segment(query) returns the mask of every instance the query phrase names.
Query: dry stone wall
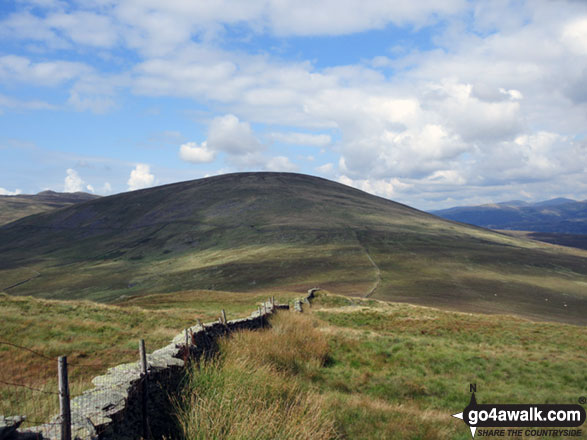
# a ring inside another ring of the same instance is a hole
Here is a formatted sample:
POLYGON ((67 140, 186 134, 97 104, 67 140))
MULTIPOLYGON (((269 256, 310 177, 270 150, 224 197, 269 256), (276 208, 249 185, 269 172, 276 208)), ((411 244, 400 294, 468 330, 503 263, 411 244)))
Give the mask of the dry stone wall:
MULTIPOLYGON (((143 438, 176 438, 173 415, 173 398, 179 395, 186 364, 216 350, 218 338, 238 330, 263 328, 268 325, 268 317, 279 309, 288 309, 289 305, 278 305, 269 300, 247 318, 193 326, 188 330, 191 340, 187 347, 185 343, 185 333, 178 334, 170 344, 147 355, 148 373, 146 379, 141 373, 139 362, 120 365, 110 368, 106 374, 93 379, 94 388, 71 400, 71 414, 72 438, 82 440, 127 440, 143 438), (143 387, 146 382, 147 422, 145 429, 143 402, 143 387)), ((9 426, 2 432, 2 440, 24 440, 61 438, 55 434, 55 423, 60 423, 57 416, 51 423, 22 430, 15 430, 20 423, 9 426)), ((302 303, 309 303, 318 288, 309 289, 307 296, 294 302, 294 310, 302 312, 302 303)), ((15 417, 16 422, 23 421, 15 417)))

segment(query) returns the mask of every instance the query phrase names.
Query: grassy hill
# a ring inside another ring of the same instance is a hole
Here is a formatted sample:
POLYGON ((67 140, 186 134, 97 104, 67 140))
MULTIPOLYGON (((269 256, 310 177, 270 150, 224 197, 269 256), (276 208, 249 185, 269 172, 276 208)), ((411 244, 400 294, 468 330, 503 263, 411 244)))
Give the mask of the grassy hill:
POLYGON ((0 196, 0 225, 6 224, 21 218, 38 213, 51 211, 55 209, 71 206, 73 204, 95 199, 99 197, 98 196, 82 192, 70 193, 60 193, 52 191, 44 191, 34 195, 0 196))
MULTIPOLYGON (((509 315, 492 316, 442 311, 425 307, 383 302, 370 299, 349 299, 320 292, 311 307, 306 307, 303 314, 281 312, 271 319, 272 328, 265 332, 247 332, 235 335, 220 344, 222 356, 212 364, 194 368, 183 398, 179 402, 179 416, 186 438, 245 438, 362 439, 471 440, 471 434, 465 423, 450 416, 463 410, 469 401, 469 383, 476 383, 479 403, 574 403, 587 392, 587 378, 584 365, 587 360, 587 333, 585 328, 566 324, 533 322, 509 315), (239 433, 232 436, 221 433, 239 433)), ((552 437, 511 436, 507 438, 548 438, 552 437)), ((587 438, 584 428, 579 438, 587 438)))
POLYGON ((335 293, 422 304, 451 309, 489 313, 516 313, 533 318, 587 324, 587 252, 548 245, 449 221, 325 179, 291 173, 238 173, 173 184, 106 197, 51 212, 30 216, 0 228, 0 288, 12 294, 61 299, 89 299, 106 302, 123 301, 130 296, 179 292, 195 289, 262 292, 269 289, 301 290, 316 284, 335 293))

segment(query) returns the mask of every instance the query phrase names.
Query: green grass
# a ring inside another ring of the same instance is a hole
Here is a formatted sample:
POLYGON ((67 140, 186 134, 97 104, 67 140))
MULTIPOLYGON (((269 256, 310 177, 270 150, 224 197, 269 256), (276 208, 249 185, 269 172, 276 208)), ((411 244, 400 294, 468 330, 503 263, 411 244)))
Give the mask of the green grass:
MULTIPOLYGON (((193 325, 200 319, 206 323, 217 319, 221 309, 225 309, 228 319, 247 316, 263 301, 269 296, 275 296, 277 301, 286 302, 298 294, 290 292, 239 293, 196 291, 189 291, 178 294, 161 294, 126 299, 118 305, 103 305, 87 301, 69 301, 45 300, 27 297, 14 297, 0 293, 0 341, 14 344, 34 350, 44 356, 0 343, 0 381, 19 384, 49 392, 55 392, 57 373, 56 368, 58 356, 67 355, 71 365, 69 369, 73 396, 90 387, 90 380, 110 367, 127 362, 135 362, 138 358, 138 339, 145 339, 148 353, 166 345, 183 329, 193 325)), ((25 415, 32 421, 43 421, 58 413, 58 399, 53 395, 0 383, 0 415, 25 415)))
POLYGON ((407 438, 469 438, 470 434, 463 423, 451 418, 450 414, 461 412, 469 401, 469 383, 477 383, 477 398, 480 403, 576 403, 577 398, 587 393, 587 373, 584 367, 587 357, 587 331, 582 327, 561 324, 532 322, 508 315, 494 316, 449 312, 423 307, 389 303, 367 304, 357 299, 353 304, 334 304, 332 299, 319 296, 311 310, 323 323, 324 330, 330 339, 330 361, 313 382, 333 400, 338 422, 346 438, 407 438))
POLYGON ((125 297, 192 290, 245 291, 281 290, 302 292, 309 285, 318 285, 334 293, 362 297, 378 282, 373 298, 435 306, 455 310, 489 313, 516 313, 532 319, 587 324, 587 252, 514 237, 466 225, 449 222, 393 202, 324 179, 288 173, 242 173, 184 182, 106 197, 48 213, 31 216, 0 229, 0 290, 21 281, 27 281, 8 290, 9 294, 58 299, 88 299, 109 304, 125 297))
MULTIPOLYGON (((291 398, 291 386, 301 396, 313 395, 314 413, 331 422, 335 431, 327 438, 346 439, 428 439, 463 440, 470 439, 469 427, 450 415, 463 411, 470 398, 469 384, 476 383, 478 403, 574 403, 587 393, 587 374, 584 367, 587 357, 587 331, 582 327, 553 323, 538 323, 506 315, 493 316, 451 312, 417 306, 338 296, 321 291, 303 315, 293 315, 300 332, 284 324, 293 314, 284 312, 271 319, 273 329, 263 332, 243 332, 221 344, 221 359, 199 372, 195 369, 190 376, 190 384, 183 398, 180 414, 187 439, 200 438, 196 433, 201 432, 218 439, 256 438, 238 422, 249 418, 257 420, 259 402, 264 401, 269 405, 286 406, 291 398), (236 426, 245 431, 242 436, 226 434, 236 426), (227 403, 221 408, 218 401, 227 403)), ((262 429, 254 433, 261 438, 269 438, 262 429)))
POLYGON ((272 330, 264 332, 241 332, 221 341, 221 356, 192 369, 183 395, 177 402, 178 419, 185 439, 282 440, 298 439, 302 440, 335 439, 334 418, 327 413, 324 398, 308 388, 304 379, 317 372, 324 362, 327 349, 326 339, 311 324, 307 319, 290 311, 271 318, 272 330))
MULTIPOLYGON (((322 290, 304 314, 280 313, 273 321, 271 331, 242 332, 221 343, 221 357, 198 373, 193 371, 186 394, 179 401, 186 438, 245 438, 434 439, 470 439, 466 426, 449 415, 462 411, 469 399, 469 383, 476 383, 479 403, 575 403, 578 397, 587 395, 587 331, 584 327, 555 323, 534 322, 509 315, 470 314, 375 300, 334 295, 322 290), (257 430, 243 431, 252 419, 257 430)), ((156 294, 123 299, 118 305, 104 305, 83 301, 58 301, 0 295, 0 317, 2 338, 45 354, 49 359, 0 344, 0 379, 23 384, 51 392, 56 389, 56 356, 69 356, 73 396, 90 387, 89 380, 110 366, 137 360, 137 339, 146 338, 148 352, 167 344, 183 328, 199 318, 205 321, 215 319, 223 307, 230 317, 248 315, 257 302, 273 294, 282 302, 301 296, 295 292, 266 291, 248 293, 188 291, 177 294, 156 294)), ((0 415, 26 414, 31 421, 43 421, 59 412, 56 396, 0 384, 0 415)))

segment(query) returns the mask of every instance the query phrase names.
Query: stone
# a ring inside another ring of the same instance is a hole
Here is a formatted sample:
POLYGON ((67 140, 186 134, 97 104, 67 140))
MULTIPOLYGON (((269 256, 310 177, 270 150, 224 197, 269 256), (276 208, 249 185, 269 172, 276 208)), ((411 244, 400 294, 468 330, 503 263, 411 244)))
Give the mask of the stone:
POLYGON ((24 416, 9 416, 11 417, 0 416, 0 440, 6 440, 10 438, 16 431, 22 422, 24 422, 25 418, 24 416))

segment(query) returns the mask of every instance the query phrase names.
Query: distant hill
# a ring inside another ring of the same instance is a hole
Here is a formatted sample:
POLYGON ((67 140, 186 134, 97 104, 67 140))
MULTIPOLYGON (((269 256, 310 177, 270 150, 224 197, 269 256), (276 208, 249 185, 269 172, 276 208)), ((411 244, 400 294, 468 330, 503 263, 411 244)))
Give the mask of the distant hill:
POLYGON ((457 207, 443 210, 433 211, 431 213, 446 219, 467 223, 491 229, 514 230, 561 234, 587 234, 587 201, 576 201, 564 198, 558 198, 532 204, 517 201, 475 206, 457 207))
POLYGON ((73 204, 95 199, 100 196, 82 192, 70 193, 62 193, 51 191, 44 191, 34 195, 30 195, 0 196, 0 225, 12 222, 20 218, 35 214, 69 206, 73 204))
POLYGON ((427 305, 450 309, 488 313, 515 313, 537 319, 587 324, 587 252, 548 245, 442 219, 415 209, 322 178, 290 173, 237 173, 173 184, 105 197, 21 219, 0 227, 0 288, 11 294, 64 299, 89 299, 107 302, 123 301, 127 297, 155 293, 178 295, 192 289, 267 292, 304 290, 317 285, 336 293, 427 305))
POLYGON ((566 234, 550 233, 526 231, 506 230, 501 230, 502 233, 516 237, 522 237, 543 242, 564 246, 575 247, 575 248, 587 250, 587 234, 566 234))

